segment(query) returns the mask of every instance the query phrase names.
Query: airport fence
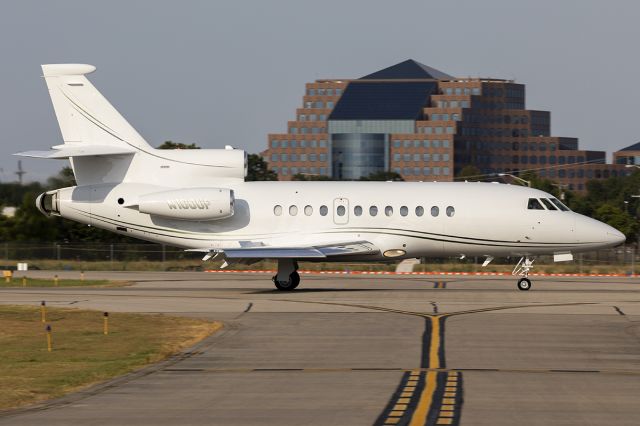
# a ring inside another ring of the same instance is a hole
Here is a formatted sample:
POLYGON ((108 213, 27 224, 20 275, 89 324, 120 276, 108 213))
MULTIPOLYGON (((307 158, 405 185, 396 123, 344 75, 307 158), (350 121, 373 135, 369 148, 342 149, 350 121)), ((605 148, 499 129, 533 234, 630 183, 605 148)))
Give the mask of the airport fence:
MULTIPOLYGON (((18 262, 26 262, 33 268, 48 269, 155 270, 194 270, 215 269, 220 265, 221 260, 202 262, 202 253, 187 252, 180 248, 165 245, 148 243, 134 244, 116 243, 112 244, 92 243, 16 243, 6 242, 0 244, 0 268, 13 270, 18 262)), ((573 262, 554 264, 552 256, 541 256, 536 258, 537 270, 551 272, 576 273, 618 273, 631 274, 640 273, 638 262, 638 251, 636 245, 627 245, 611 249, 575 254, 573 262)), ((496 258, 485 268, 480 267, 485 257, 470 257, 462 258, 447 257, 443 258, 422 258, 421 264, 414 266, 414 271, 491 272, 503 272, 510 271, 518 259, 510 258, 496 258)), ((341 263, 305 262, 300 268, 316 270, 389 271, 394 271, 397 261, 369 263, 341 263)), ((263 261, 249 265, 233 265, 233 269, 275 269, 275 262, 263 261)))

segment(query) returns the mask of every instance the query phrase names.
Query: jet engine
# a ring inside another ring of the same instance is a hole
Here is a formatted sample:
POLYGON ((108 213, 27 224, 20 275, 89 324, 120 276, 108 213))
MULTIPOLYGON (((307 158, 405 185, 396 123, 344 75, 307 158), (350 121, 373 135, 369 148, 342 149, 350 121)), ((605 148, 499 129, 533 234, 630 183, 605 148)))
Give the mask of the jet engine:
POLYGON ((139 197, 137 205, 138 210, 142 213, 180 220, 203 221, 224 219, 230 217, 234 214, 234 195, 233 190, 224 188, 187 188, 151 193, 139 197))

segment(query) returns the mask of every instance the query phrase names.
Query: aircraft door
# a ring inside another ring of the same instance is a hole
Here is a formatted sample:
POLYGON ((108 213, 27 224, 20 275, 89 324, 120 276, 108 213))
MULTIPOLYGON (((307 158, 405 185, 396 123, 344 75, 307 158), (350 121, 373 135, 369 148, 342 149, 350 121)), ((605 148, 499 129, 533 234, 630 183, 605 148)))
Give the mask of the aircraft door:
POLYGON ((349 204, 348 199, 344 198, 334 198, 333 213, 334 223, 340 225, 348 223, 349 217, 349 204))

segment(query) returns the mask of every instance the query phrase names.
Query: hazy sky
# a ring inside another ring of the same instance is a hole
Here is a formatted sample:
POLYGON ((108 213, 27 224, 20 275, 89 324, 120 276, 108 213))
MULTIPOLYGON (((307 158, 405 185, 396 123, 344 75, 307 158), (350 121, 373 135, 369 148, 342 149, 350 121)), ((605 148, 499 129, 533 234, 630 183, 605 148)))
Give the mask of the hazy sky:
MULTIPOLYGON (((152 146, 168 139, 213 148, 228 144, 257 153, 266 147, 267 133, 284 132, 303 96, 304 83, 319 78, 355 78, 410 58, 457 76, 476 76, 514 79, 527 85, 527 108, 552 111, 552 135, 579 137, 581 148, 612 151, 639 141, 640 101, 640 50, 640 1, 546 0, 350 1, 346 0, 278 1, 45 1, 15 0, 0 3, 0 125, 2 141, 0 145, 0 181, 15 180, 17 158, 9 154, 26 149, 45 149, 62 141, 41 73, 39 64, 67 62, 90 63, 99 69, 88 77, 152 146)), ((28 180, 40 180, 60 170, 65 161, 24 159, 28 180)))

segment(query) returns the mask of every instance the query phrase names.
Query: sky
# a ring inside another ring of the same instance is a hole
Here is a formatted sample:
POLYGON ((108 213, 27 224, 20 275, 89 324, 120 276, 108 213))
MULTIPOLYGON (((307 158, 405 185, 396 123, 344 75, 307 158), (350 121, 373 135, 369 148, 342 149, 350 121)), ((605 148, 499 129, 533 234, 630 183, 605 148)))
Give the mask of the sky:
MULTIPOLYGON (((342 0, 196 1, 132 0, 120 1, 21 0, 0 3, 0 182, 15 181, 18 158, 10 155, 21 150, 46 149, 62 141, 39 66, 46 63, 90 63, 99 69, 88 77, 101 92, 154 147, 166 140, 197 144, 204 148, 221 148, 228 144, 255 154, 266 148, 267 134, 283 132, 302 101, 305 83, 320 78, 357 78, 410 58, 456 76, 514 79, 527 85, 527 108, 552 111, 552 136, 579 137, 581 148, 611 152, 639 141, 640 86, 638 79, 640 64, 637 43, 640 38, 640 2, 629 0, 540 0, 356 1, 342 0)), ((60 160, 22 159, 26 180, 45 180, 67 164, 60 160)))

